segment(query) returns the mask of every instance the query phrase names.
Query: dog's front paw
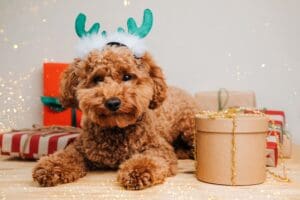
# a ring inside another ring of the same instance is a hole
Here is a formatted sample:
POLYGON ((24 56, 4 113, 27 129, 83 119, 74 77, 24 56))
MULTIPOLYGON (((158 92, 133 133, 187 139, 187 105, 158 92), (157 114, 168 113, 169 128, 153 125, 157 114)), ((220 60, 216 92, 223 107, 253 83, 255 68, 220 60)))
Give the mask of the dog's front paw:
POLYGON ((63 181, 61 179, 62 175, 60 172, 60 170, 55 169, 51 169, 47 167, 39 166, 33 170, 33 176, 32 174, 34 181, 35 181, 39 183, 39 185, 46 187, 53 186, 57 185, 63 181))
POLYGON ((146 168, 139 168, 141 169, 136 168, 135 169, 129 170, 120 170, 118 176, 118 181, 127 189, 136 190, 143 189, 152 185, 153 183, 153 177, 150 170, 146 168))
POLYGON ((38 182, 40 186, 48 187, 50 186, 54 186, 59 184, 71 182, 75 180, 76 180, 76 178, 72 172, 65 166, 60 162, 53 162, 55 161, 50 158, 52 157, 48 157, 41 159, 34 169, 33 170, 32 176, 34 181, 38 182))
POLYGON ((131 159, 122 164, 118 173, 118 180, 126 189, 137 190, 143 189, 159 183, 162 183, 167 175, 167 174, 164 169, 165 167, 165 162, 161 162, 160 159, 157 159, 149 157, 141 156, 137 156, 139 157, 133 158, 131 159))

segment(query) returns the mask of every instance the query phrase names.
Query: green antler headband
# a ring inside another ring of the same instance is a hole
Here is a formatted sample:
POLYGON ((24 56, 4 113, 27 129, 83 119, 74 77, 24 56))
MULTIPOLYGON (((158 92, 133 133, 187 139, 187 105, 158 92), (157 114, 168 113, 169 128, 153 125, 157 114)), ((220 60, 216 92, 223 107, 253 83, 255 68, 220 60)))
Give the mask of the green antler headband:
POLYGON ((86 16, 81 13, 77 16, 75 23, 75 29, 77 34, 79 38, 81 38, 80 42, 77 48, 80 57, 83 57, 91 51, 91 50, 96 49, 102 50, 107 44, 111 43, 116 44, 114 43, 119 43, 126 46, 134 52, 135 56, 140 57, 145 53, 146 49, 143 40, 149 33, 152 27, 153 23, 153 15, 151 9, 144 9, 143 23, 138 27, 136 21, 132 18, 128 18, 127 22, 127 26, 128 32, 125 32, 124 28, 119 27, 115 33, 108 35, 104 29, 99 35, 100 27, 100 23, 95 23, 86 31, 85 26, 86 20, 86 16))
POLYGON ((146 9, 145 11, 144 9, 144 13, 142 25, 139 27, 138 28, 135 21, 133 18, 129 18, 127 21, 127 23, 128 33, 134 35, 138 36, 139 38, 143 38, 147 36, 151 29, 153 24, 153 17, 152 13, 150 9, 146 9))

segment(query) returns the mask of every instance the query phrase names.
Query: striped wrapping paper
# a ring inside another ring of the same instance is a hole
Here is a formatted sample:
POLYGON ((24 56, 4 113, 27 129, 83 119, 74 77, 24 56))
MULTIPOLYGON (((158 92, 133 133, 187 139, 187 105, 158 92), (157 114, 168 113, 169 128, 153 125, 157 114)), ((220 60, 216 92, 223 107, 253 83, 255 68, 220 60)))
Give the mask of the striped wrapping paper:
POLYGON ((263 112, 267 115, 268 115, 271 121, 272 119, 275 123, 276 124, 280 124, 284 126, 285 126, 286 121, 285 116, 285 115, 284 111, 274 110, 264 110, 263 112))
POLYGON ((270 135, 267 137, 266 154, 266 166, 272 167, 276 167, 278 162, 278 136, 274 135, 270 135))
POLYGON ((14 132, 0 133, 0 154, 29 159, 38 159, 43 156, 52 154, 56 151, 64 148, 76 138, 79 134, 79 132, 63 132, 27 131, 17 131, 19 132, 14 132))
MULTIPOLYGON (((260 111, 266 114, 269 118, 269 129, 267 137, 267 166, 276 166, 278 157, 279 146, 280 144, 280 155, 282 155, 284 159, 285 158, 290 158, 292 154, 292 141, 290 135, 286 129, 286 119, 285 112, 280 110, 274 110, 262 109, 260 111)), ((243 112, 248 113, 253 113, 254 111, 250 109, 248 111, 247 109, 243 112)))
POLYGON ((269 132, 275 134, 273 133, 277 134, 281 143, 284 141, 282 141, 283 137, 283 134, 285 134, 285 126, 286 122, 285 115, 284 111, 274 110, 263 110, 264 113, 268 116, 270 120, 269 124, 269 132))
MULTIPOLYGON (((285 129, 286 122, 285 115, 284 111, 276 110, 270 110, 264 109, 259 111, 267 115, 269 119, 269 134, 273 135, 276 134, 277 134, 279 138, 281 143, 282 143, 283 134, 286 134, 285 129)), ((249 110, 245 110, 245 113, 252 113, 255 111, 249 110)))
MULTIPOLYGON (((276 136, 277 140, 276 150, 278 147, 278 145, 281 145, 280 151, 281 153, 280 154, 285 158, 290 158, 292 154, 292 143, 290 135, 286 129, 286 117, 284 111, 276 110, 263 110, 264 113, 269 116, 270 121, 268 137, 267 139, 271 139, 274 136, 276 136)), ((269 150, 272 148, 275 152, 275 145, 273 144, 274 145, 269 144, 269 150)), ((275 167, 277 165, 277 161, 273 161, 275 167)), ((277 159, 279 159, 275 157, 271 158, 277 159)), ((278 154, 277 152, 277 156, 278 158, 278 154)))

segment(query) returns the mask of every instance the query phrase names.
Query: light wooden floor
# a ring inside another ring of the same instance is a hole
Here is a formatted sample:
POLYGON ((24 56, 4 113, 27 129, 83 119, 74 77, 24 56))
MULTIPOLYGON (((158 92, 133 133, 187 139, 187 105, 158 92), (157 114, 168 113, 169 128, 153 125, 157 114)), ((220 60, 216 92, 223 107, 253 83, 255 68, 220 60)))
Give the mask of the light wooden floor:
POLYGON ((36 163, 32 161, 23 161, 14 159, 10 159, 4 156, 0 157, 0 200, 11 199, 103 199, 107 199, 111 200, 116 199, 161 199, 165 200, 170 199, 209 199, 213 200, 224 199, 262 199, 266 200, 271 199, 282 200, 287 199, 300 200, 300 146, 294 146, 293 158, 287 161, 287 167, 289 172, 289 176, 293 181, 290 183, 281 183, 268 176, 267 180, 264 184, 252 186, 234 187, 209 184, 200 182, 195 178, 194 171, 194 162, 191 160, 179 160, 179 166, 180 172, 176 176, 168 178, 165 183, 142 191, 125 191, 116 181, 116 172, 91 172, 85 177, 74 183, 67 184, 49 188, 43 188, 32 182, 31 175, 32 168, 36 163))

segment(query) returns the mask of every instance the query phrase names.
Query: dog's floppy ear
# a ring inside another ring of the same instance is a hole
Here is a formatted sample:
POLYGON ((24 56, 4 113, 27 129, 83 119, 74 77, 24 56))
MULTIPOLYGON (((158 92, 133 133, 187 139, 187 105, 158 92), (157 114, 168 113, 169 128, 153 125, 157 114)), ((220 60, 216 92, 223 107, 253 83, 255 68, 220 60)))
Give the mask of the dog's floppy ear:
POLYGON ((76 89, 79 83, 79 79, 78 75, 79 71, 79 65, 80 65, 82 61, 79 59, 75 59, 67 68, 62 74, 60 78, 60 95, 59 99, 63 107, 67 108, 68 107, 78 107, 78 102, 76 98, 76 89))
POLYGON ((149 69, 149 74, 152 79, 154 84, 153 87, 153 96, 151 101, 150 102, 149 107, 150 109, 154 109, 158 107, 162 104, 166 97, 167 89, 167 85, 165 81, 164 76, 160 67, 156 65, 156 64, 152 58, 147 52, 142 58, 144 64, 148 65, 149 69))

